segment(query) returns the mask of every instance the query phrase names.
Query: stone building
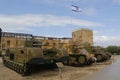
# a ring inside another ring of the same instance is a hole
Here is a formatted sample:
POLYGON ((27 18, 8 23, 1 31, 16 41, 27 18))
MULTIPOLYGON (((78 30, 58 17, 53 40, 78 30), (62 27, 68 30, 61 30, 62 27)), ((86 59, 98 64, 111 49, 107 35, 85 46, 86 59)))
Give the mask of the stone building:
POLYGON ((70 44, 70 42, 72 38, 62 38, 60 41, 60 47, 67 49, 68 49, 68 47, 70 44))
MULTIPOLYGON (((51 37, 37 36, 32 36, 32 34, 28 34, 18 33, 4 32, 2 32, 2 36, 1 41, 2 39, 1 43, 2 42, 2 48, 9 48, 24 47, 25 45, 25 41, 33 38, 37 40, 42 43, 41 49, 42 48, 49 48, 54 47, 59 48, 60 38, 51 37)), ((1 44, 0 45, 1 47, 1 44)))
POLYGON ((38 41, 42 43, 43 46, 40 48, 49 48, 54 47, 58 48, 61 47, 66 48, 70 45, 74 43, 74 42, 80 45, 87 43, 89 43, 92 47, 93 45, 93 31, 89 29, 87 29, 81 28, 83 29, 79 29, 72 32, 72 38, 60 38, 52 37, 36 36, 32 36, 32 34, 15 33, 6 32, 2 32, 2 48, 7 48, 20 47, 24 47, 24 44, 25 40, 33 38, 37 39, 38 41))
POLYGON ((42 43, 41 49, 42 47, 43 49, 46 48, 50 48, 54 47, 59 48, 60 39, 55 37, 46 37, 40 36, 36 36, 35 39, 36 39, 40 42, 42 43))
POLYGON ((78 29, 72 32, 72 38, 73 42, 77 42, 77 44, 82 45, 89 43, 92 47, 93 45, 93 31, 89 29, 81 28, 82 29, 78 29))
POLYGON ((20 47, 24 47, 25 43, 24 43, 26 39, 29 39, 33 36, 30 34, 17 33, 3 32, 2 31, 2 35, 0 47, 2 46, 3 50, 5 48, 11 48, 20 47))

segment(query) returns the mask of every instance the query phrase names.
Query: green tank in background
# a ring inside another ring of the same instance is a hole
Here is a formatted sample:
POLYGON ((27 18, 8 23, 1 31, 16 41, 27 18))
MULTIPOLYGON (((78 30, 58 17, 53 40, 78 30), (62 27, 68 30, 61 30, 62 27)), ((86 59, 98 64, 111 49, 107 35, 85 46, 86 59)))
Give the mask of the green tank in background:
POLYGON ((41 44, 41 43, 38 42, 33 40, 26 40, 25 42, 25 46, 23 47, 12 48, 4 49, 3 51, 3 55, 2 60, 3 58, 3 64, 8 67, 23 75, 29 75, 27 74, 31 73, 32 68, 34 68, 41 65, 47 65, 45 66, 55 67, 57 66, 53 58, 52 59, 50 55, 48 56, 44 55, 47 54, 44 52, 46 51, 40 48, 41 44))
POLYGON ((105 51, 104 48, 103 48, 99 46, 90 46, 90 44, 88 43, 86 43, 83 45, 84 47, 89 53, 93 53, 94 55, 95 58, 96 56, 97 62, 101 62, 106 61, 111 59, 112 54, 105 51))
POLYGON ((112 54, 111 54, 107 52, 105 52, 105 50, 103 48, 99 47, 92 47, 92 54, 93 52, 96 58, 97 58, 97 62, 101 62, 106 61, 111 59, 112 54))

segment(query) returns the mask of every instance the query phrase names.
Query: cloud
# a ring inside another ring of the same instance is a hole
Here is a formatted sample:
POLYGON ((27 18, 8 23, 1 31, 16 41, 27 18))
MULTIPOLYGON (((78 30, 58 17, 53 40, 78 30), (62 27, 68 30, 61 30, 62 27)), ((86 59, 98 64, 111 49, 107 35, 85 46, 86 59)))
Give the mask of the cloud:
POLYGON ((83 12, 85 15, 92 16, 90 15, 95 15, 97 11, 96 10, 95 8, 85 8, 84 10, 83 8, 83 12))
POLYGON ((94 30, 93 33, 95 35, 99 34, 100 32, 96 30, 94 30))
MULTIPOLYGON (((32 30, 29 28, 34 27, 32 28, 37 27, 57 27, 55 26, 60 27, 68 27, 66 26, 71 25, 71 22, 70 17, 68 16, 57 16, 53 15, 37 14, 26 14, 22 15, 15 15, 17 16, 11 15, 0 15, 0 24, 1 28, 3 28, 5 30, 32 30)), ((90 21, 86 20, 82 20, 74 18, 71 20, 73 21, 72 24, 75 26, 85 26, 94 27, 98 27, 103 26, 103 24, 90 21)))
POLYGON ((30 0, 33 2, 42 3, 51 4, 55 4, 55 0, 40 0, 42 1, 38 0, 37 1, 35 0, 36 1, 30 0))
POLYGON ((112 0, 114 3, 120 5, 120 0, 112 0))
POLYGON ((118 3, 120 3, 120 0, 113 0, 113 2, 118 3))
POLYGON ((105 46, 104 47, 112 45, 120 46, 120 37, 106 36, 94 36, 94 39, 95 45, 105 46))

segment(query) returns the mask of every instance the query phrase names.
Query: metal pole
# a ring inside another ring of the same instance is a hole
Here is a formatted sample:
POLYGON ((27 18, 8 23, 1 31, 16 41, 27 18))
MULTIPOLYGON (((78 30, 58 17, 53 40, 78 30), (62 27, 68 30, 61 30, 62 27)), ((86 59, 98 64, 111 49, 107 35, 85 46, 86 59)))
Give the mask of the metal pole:
POLYGON ((2 29, 0 27, 0 39, 1 49, 2 51, 2 29))
POLYGON ((71 15, 70 19, 71 17, 71 27, 72 25, 72 0, 70 0, 70 5, 71 15))
POLYGON ((61 80, 62 78, 62 70, 59 66, 59 76, 61 80))

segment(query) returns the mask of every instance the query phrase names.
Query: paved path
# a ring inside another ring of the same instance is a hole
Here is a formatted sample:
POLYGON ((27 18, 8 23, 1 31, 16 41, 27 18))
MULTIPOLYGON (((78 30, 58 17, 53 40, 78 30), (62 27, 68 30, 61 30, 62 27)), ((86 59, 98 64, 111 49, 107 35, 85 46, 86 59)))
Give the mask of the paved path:
POLYGON ((99 71, 94 73, 94 74, 84 77, 86 78, 80 79, 78 80, 120 80, 120 60, 118 60, 118 61, 107 67, 99 71))

